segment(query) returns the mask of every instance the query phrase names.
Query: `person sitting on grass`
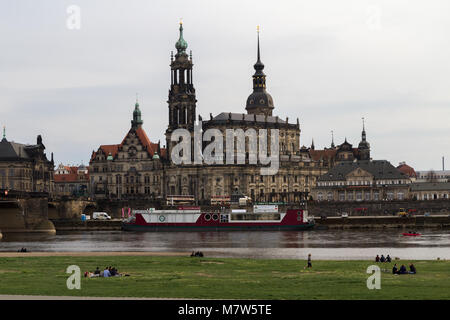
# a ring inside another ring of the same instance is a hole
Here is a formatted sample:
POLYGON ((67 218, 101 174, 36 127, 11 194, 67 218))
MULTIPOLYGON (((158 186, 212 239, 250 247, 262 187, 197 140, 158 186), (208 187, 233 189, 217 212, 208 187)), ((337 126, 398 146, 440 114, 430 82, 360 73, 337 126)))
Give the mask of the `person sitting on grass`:
POLYGON ((118 275, 117 269, 114 267, 111 269, 111 276, 115 276, 118 275))
POLYGON ((410 270, 409 274, 416 274, 416 270, 415 266, 411 263, 409 267, 410 267, 410 270))
POLYGON ((98 266, 94 272, 94 275, 100 275, 100 270, 98 266))
POLYGON ((391 258, 389 254, 388 254, 386 258, 386 262, 389 263, 391 262, 391 258))
POLYGON ((406 269, 405 265, 402 265, 399 270, 398 274, 405 274, 407 273, 407 269, 406 269))
POLYGON ((378 254, 375 259, 375 262, 380 262, 380 258, 378 254))
POLYGON ((380 262, 384 263, 385 261, 386 263, 386 260, 384 256, 385 255, 381 255, 380 262))
POLYGON ((393 274, 398 274, 398 271, 397 264, 394 264, 392 271, 393 274))
POLYGON ((105 270, 103 272, 103 277, 111 277, 111 274, 109 270, 108 271, 108 267, 105 267, 105 270))

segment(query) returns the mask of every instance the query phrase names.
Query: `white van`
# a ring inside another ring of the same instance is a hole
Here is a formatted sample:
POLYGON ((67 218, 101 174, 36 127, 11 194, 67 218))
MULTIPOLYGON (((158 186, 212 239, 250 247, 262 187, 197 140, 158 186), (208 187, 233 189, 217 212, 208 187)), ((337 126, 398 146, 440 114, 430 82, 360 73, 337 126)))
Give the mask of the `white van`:
POLYGON ((106 212, 94 212, 92 216, 93 219, 96 220, 109 220, 111 219, 111 215, 110 217, 106 212))

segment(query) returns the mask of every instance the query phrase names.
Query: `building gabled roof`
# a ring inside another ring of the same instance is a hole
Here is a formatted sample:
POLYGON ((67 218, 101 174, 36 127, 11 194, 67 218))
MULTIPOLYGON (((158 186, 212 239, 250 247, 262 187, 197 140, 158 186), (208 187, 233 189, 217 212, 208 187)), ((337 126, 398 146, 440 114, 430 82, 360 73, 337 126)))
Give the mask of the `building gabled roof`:
MULTIPOLYGON (((158 143, 152 143, 148 137, 146 133, 142 127, 139 127, 135 129, 131 128, 125 136, 120 144, 106 145, 102 145, 98 148, 102 150, 107 156, 111 153, 112 157, 115 158, 120 148, 125 144, 126 138, 130 132, 130 131, 134 130, 138 138, 141 143, 145 148, 152 158, 154 154, 158 148, 158 143)), ((91 156, 91 161, 95 159, 97 152, 94 151, 91 156)))
POLYGON ((360 168, 372 174, 375 180, 386 179, 403 179, 408 178, 405 174, 401 172, 396 168, 388 161, 384 160, 361 160, 359 161, 345 161, 337 163, 336 165, 325 174, 319 177, 318 181, 342 181, 346 180, 346 176, 351 172, 358 168, 360 168))

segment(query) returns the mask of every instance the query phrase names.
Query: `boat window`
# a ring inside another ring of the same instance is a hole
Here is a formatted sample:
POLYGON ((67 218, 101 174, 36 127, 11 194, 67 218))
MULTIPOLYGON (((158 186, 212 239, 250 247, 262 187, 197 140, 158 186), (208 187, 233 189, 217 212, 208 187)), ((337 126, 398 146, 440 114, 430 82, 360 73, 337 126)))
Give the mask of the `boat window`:
POLYGON ((225 223, 227 223, 229 220, 228 214, 221 214, 220 221, 220 222, 225 223))
POLYGON ((211 215, 210 214, 206 214, 204 217, 205 220, 208 221, 211 219, 211 215))
POLYGON ((213 214, 212 219, 215 221, 219 220, 218 219, 218 214, 213 214))
POLYGON ((266 213, 258 214, 246 213, 244 214, 232 214, 230 215, 230 219, 234 221, 245 220, 280 220, 280 214, 278 213, 266 213))

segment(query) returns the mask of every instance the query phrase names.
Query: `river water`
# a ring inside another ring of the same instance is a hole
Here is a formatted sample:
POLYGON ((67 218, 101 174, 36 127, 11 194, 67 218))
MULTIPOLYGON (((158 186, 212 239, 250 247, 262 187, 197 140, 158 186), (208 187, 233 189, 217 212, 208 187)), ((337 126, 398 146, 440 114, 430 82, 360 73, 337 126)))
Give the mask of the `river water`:
POLYGON ((290 259, 305 259, 310 252, 314 259, 336 259, 341 260, 372 259, 377 255, 388 254, 393 258, 398 257, 402 259, 450 259, 450 230, 431 230, 421 230, 422 236, 416 237, 407 237, 402 235, 400 230, 315 230, 303 232, 293 231, 231 231, 209 232, 135 232, 113 231, 79 232, 58 233, 54 235, 18 234, 4 234, 4 238, 0 242, 0 251, 16 251, 23 247, 30 251, 36 252, 97 251, 136 251, 161 252, 202 251, 206 256, 215 257, 285 258, 290 259))

